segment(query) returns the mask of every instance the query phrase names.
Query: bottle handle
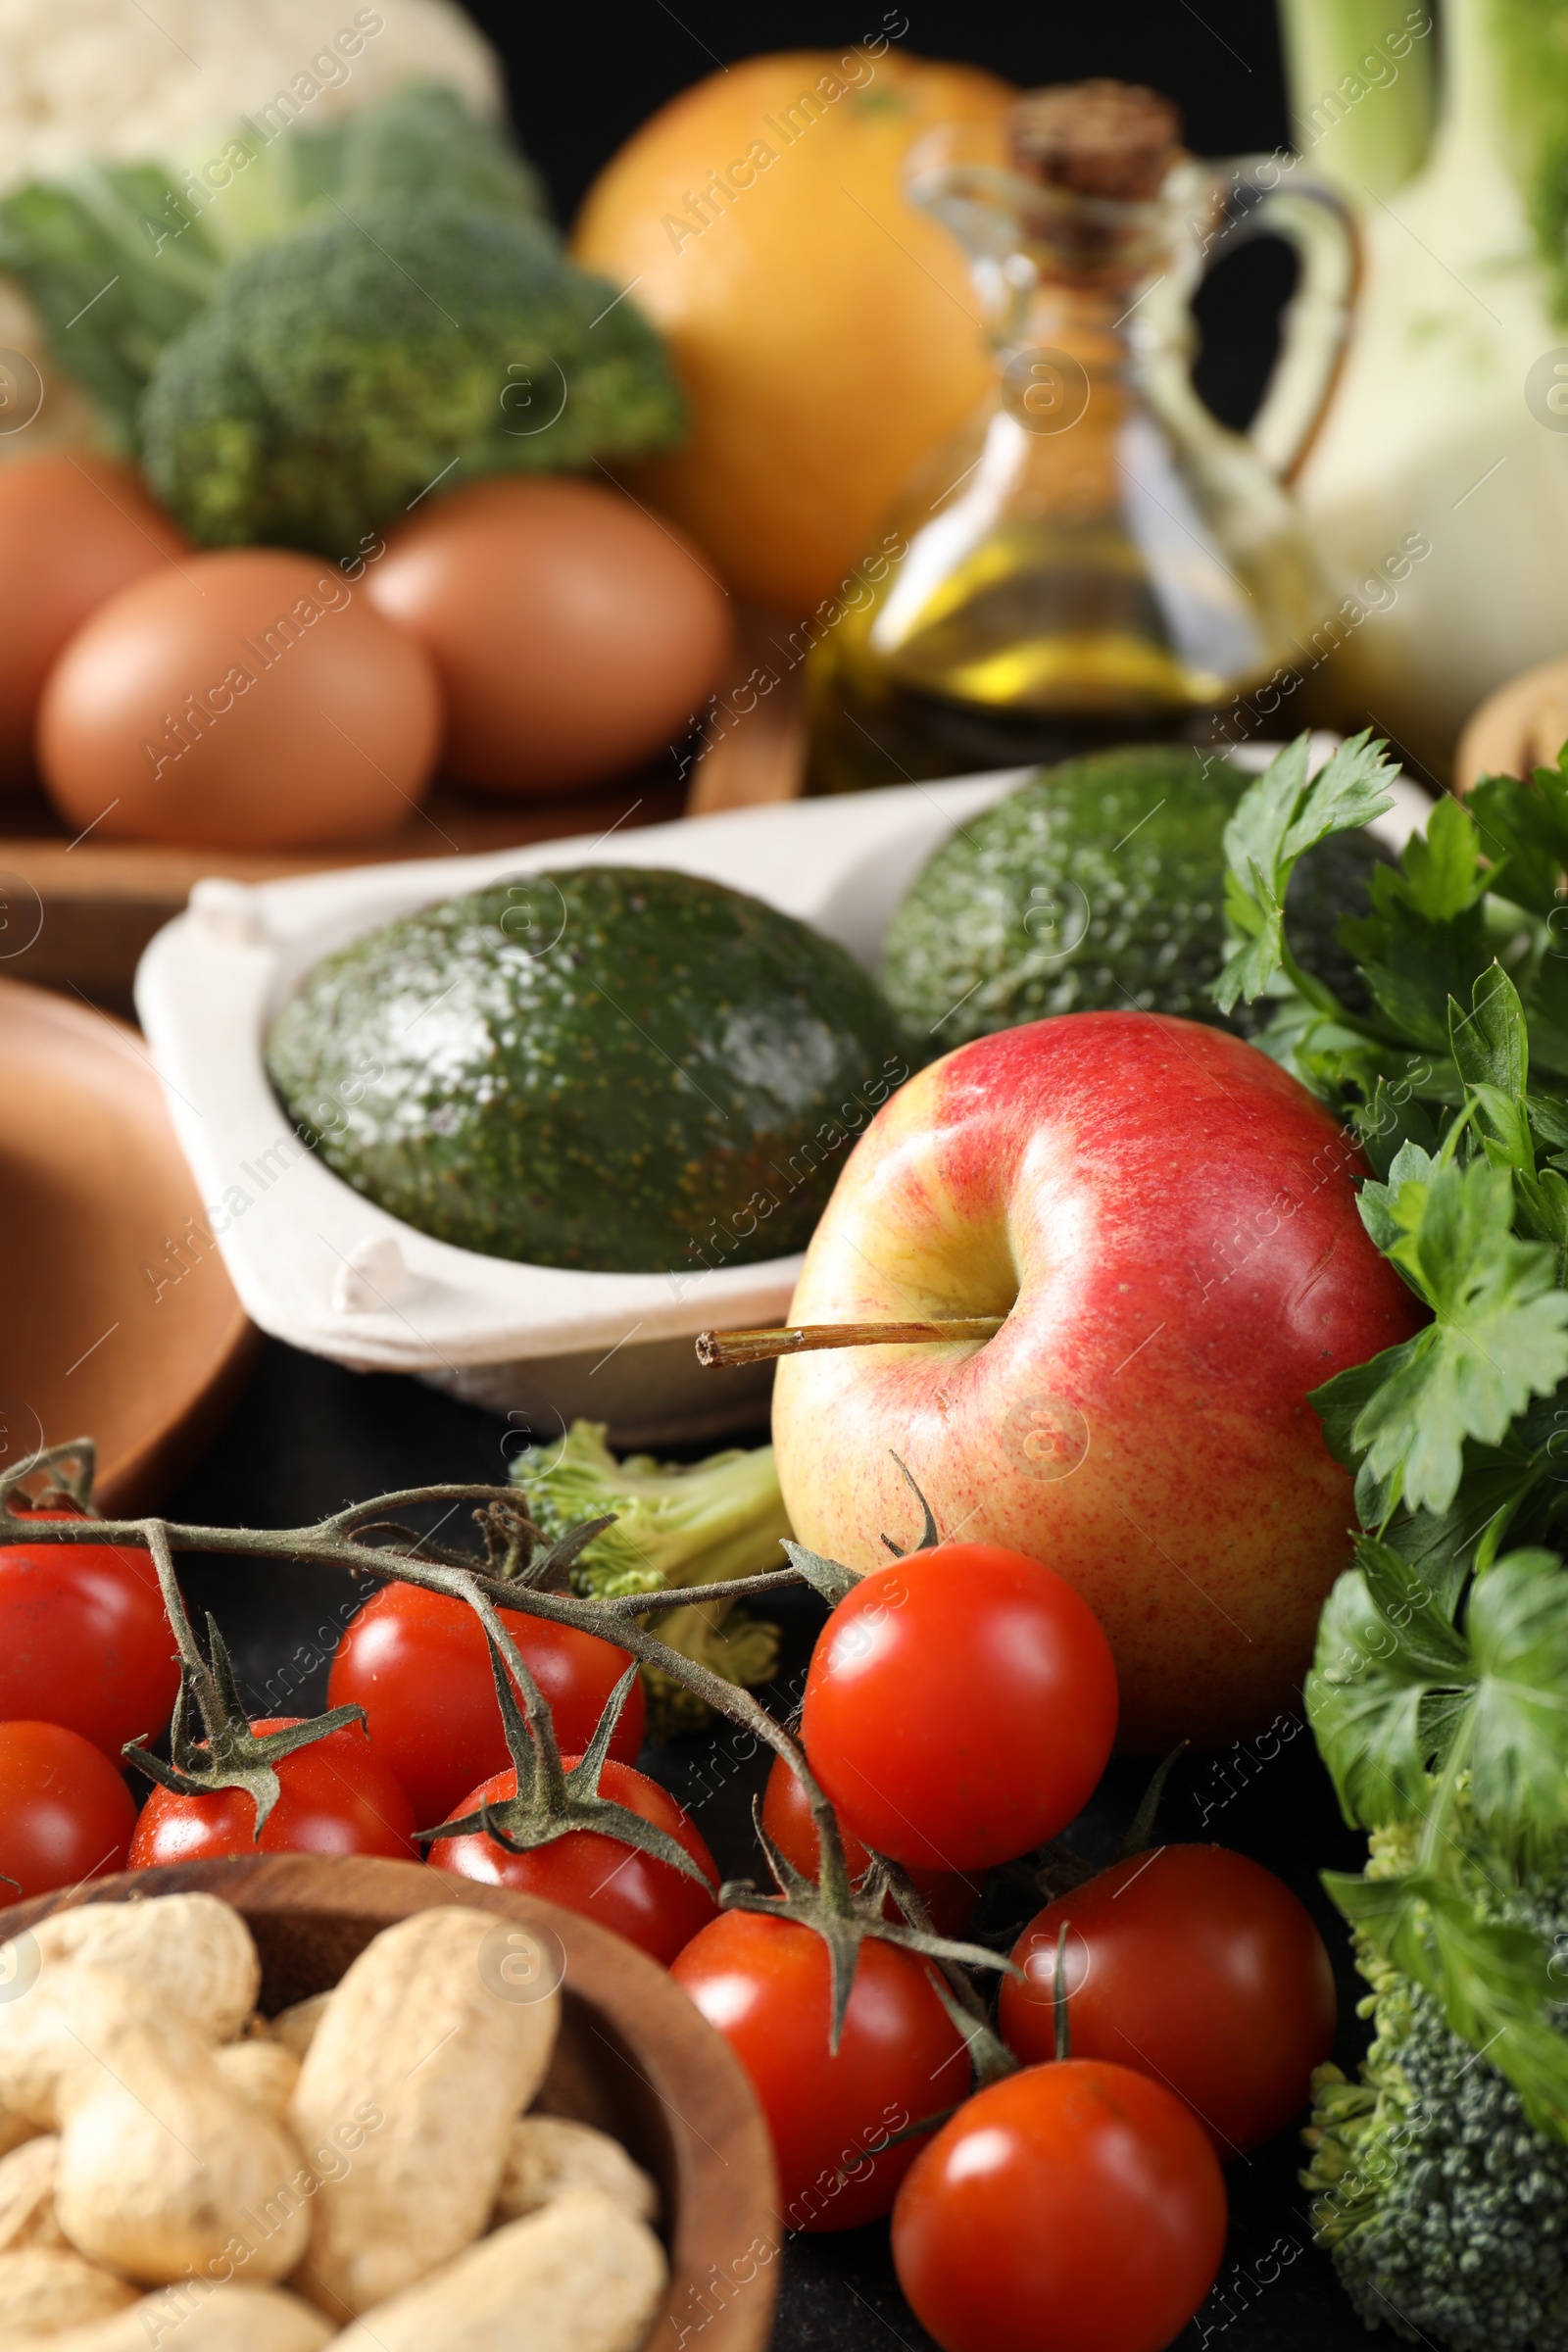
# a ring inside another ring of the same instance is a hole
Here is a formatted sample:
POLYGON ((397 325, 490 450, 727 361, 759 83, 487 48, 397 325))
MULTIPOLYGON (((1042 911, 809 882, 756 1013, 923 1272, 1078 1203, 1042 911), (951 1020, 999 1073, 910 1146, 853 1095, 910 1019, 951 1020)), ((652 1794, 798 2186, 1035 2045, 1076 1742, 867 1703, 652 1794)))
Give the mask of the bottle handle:
POLYGON ((1325 418, 1347 356, 1363 272, 1360 240, 1352 214, 1332 186, 1303 172, 1291 157, 1276 154, 1242 157, 1214 169, 1211 221, 1201 242, 1201 275, 1244 240, 1277 235, 1295 247, 1300 264, 1300 280, 1283 318, 1281 350, 1248 437, 1265 463, 1285 483, 1292 483, 1302 468, 1325 418))

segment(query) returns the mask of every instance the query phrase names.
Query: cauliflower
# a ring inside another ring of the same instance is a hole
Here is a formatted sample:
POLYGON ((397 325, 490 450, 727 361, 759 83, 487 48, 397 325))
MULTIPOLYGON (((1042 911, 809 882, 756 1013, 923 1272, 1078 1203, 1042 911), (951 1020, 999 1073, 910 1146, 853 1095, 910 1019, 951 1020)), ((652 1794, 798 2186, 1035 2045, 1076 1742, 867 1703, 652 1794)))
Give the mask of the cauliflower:
POLYGON ((380 0, 371 8, 351 0, 159 0, 154 13, 116 0, 0 0, 0 192, 65 172, 83 158, 122 163, 176 153, 199 168, 240 118, 318 124, 385 96, 411 80, 439 82, 456 91, 476 115, 498 117, 503 104, 499 67, 492 50, 462 10, 445 0, 380 0))
POLYGON ((413 84, 441 87, 472 117, 491 123, 504 113, 500 71, 492 50, 458 6, 429 0, 161 0, 151 13, 127 0, 0 0, 0 351, 17 353, 42 388, 42 412, 24 428, 0 432, 0 462, 28 458, 47 448, 96 442, 127 452, 134 446, 133 409, 154 351, 202 302, 220 256, 289 227, 293 176, 323 134, 413 84))

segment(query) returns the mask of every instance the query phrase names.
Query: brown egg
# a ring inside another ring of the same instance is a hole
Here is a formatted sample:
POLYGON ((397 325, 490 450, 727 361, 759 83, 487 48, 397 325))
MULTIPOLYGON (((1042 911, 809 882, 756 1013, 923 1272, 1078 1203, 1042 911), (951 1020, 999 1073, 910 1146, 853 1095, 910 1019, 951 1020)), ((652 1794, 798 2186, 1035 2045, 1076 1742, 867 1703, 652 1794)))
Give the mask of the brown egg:
POLYGON ((0 466, 0 784, 25 780, 31 771, 34 721, 45 677, 67 641, 98 605, 141 576, 186 559, 191 545, 172 520, 151 502, 133 468, 83 451, 23 460, 0 466))
POLYGON ((372 609, 364 593, 331 562, 274 549, 200 553, 145 578, 101 607, 69 643, 47 681, 39 713, 36 754, 49 793, 68 825, 107 836, 254 848, 348 844, 384 835, 405 819, 431 776, 441 733, 440 690, 430 661, 417 643, 372 609))
POLYGON ((639 762, 680 733, 712 687, 730 643, 729 599, 683 536, 610 490, 569 479, 489 479, 450 495, 399 533, 366 578, 378 609, 418 635, 436 662, 445 692, 448 724, 442 765, 466 785, 500 795, 533 795, 606 776, 639 762))

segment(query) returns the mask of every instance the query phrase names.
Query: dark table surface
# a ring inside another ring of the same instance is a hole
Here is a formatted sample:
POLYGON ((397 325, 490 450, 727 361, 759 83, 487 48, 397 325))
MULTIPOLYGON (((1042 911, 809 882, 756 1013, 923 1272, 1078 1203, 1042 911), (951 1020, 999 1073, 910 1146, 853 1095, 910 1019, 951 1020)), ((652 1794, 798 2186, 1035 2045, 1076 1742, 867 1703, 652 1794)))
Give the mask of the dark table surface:
MULTIPOLYGON (((228 1427, 165 1509, 186 1524, 303 1525, 348 1502, 411 1484, 506 1477, 505 1424, 398 1376, 361 1376, 269 1342, 228 1427)), ((1314 1911, 1334 1956, 1341 1990, 1341 2063, 1349 2066, 1364 2041, 1345 1931, 1316 1885, 1319 1869, 1358 1867, 1362 1843, 1343 1827, 1305 1728, 1289 1718, 1275 1735, 1225 1755, 1182 1762, 1168 1784, 1156 1830, 1162 1841, 1204 1839, 1233 1845, 1275 1870, 1314 1911)), ((1231 2352, 1334 2352, 1368 2340, 1312 2239, 1295 2136, 1289 2132, 1228 2169, 1232 2228, 1225 2265, 1207 2302, 1178 2342, 1182 2352, 1221 2342, 1231 2352)), ((180 1564, 193 1616, 211 1607, 229 1639, 242 1690, 256 1713, 304 1712, 323 1703, 331 1646, 364 1594, 330 1571, 201 1558, 180 1564)), ((930 2340, 905 2305, 892 2271, 886 2226, 790 2240, 774 2345, 782 2352, 929 2351, 930 2340)), ((749 1807, 766 1773, 766 1757, 742 1755, 743 1742, 705 1735, 646 1748, 641 1763, 688 1805, 726 1875, 755 1875, 749 1807)), ((1091 1862, 1110 1860, 1147 1779, 1147 1766, 1117 1760, 1070 1838, 1091 1862)), ((782 1594, 767 1609, 784 1627, 776 1704, 787 1708, 799 1690, 821 1608, 810 1595, 782 1594)))

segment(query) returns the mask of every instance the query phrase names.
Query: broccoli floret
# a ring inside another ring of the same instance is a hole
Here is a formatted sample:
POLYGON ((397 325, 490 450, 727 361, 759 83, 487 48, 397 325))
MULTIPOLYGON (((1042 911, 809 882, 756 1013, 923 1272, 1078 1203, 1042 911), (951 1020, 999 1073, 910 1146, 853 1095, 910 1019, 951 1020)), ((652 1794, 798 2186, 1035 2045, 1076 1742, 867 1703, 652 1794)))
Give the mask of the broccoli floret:
POLYGON ((599 453, 628 453, 671 440, 681 428, 682 406, 656 333, 614 287, 576 269, 542 221, 445 193, 378 197, 235 258, 222 272, 211 303, 160 355, 141 406, 142 460, 153 488, 201 544, 273 542, 339 557, 427 492, 496 472, 583 467, 599 453))
MULTIPOLYGON (((1302 2183, 1314 2192, 1313 2221, 1351 2301, 1369 2328, 1384 2325, 1406 2340, 1437 2340, 1454 2352, 1568 2352, 1568 2146, 1528 2124, 1518 2093, 1478 2050, 1448 2030, 1439 2003, 1357 1936, 1356 1965, 1373 1988, 1360 2010, 1375 2021, 1375 2036, 1355 2083, 1329 2066, 1314 2077, 1314 2113, 1305 2139, 1314 2154, 1302 2183)), ((1560 1883, 1481 1898, 1494 1915, 1529 1924, 1551 1941, 1568 1930, 1568 1885, 1560 1883)))
POLYGON ((79 159, 62 176, 25 185, 0 201, 0 270, 22 280, 47 331, 54 357, 94 399, 105 437, 130 453, 136 446, 138 407, 159 355, 212 299, 225 263, 236 254, 289 234, 312 219, 337 220, 370 202, 411 188, 462 198, 489 209, 537 216, 545 210, 543 187, 506 129, 474 117, 454 90, 417 82, 314 129, 302 123, 273 138, 253 122, 240 124, 223 151, 229 177, 218 192, 196 193, 180 141, 170 155, 125 166, 79 159))
POLYGON ((606 1597, 670 1586, 728 1581, 785 1565, 779 1540, 791 1532, 782 1501, 772 1447, 729 1448, 692 1465, 661 1462, 651 1454, 630 1454, 618 1463, 606 1443, 607 1425, 577 1420, 559 1444, 528 1448, 514 1461, 511 1480, 524 1492, 535 1526, 553 1541, 585 1519, 614 1512, 616 1523, 595 1538, 576 1561, 572 1578, 579 1592, 606 1597))
MULTIPOLYGON (((585 1519, 613 1511, 616 1523, 592 1541, 575 1563, 571 1578, 579 1592, 607 1597, 670 1587, 727 1582, 785 1565, 779 1538, 789 1534, 771 1446, 726 1449, 689 1467, 635 1453, 618 1463, 606 1443, 606 1425, 576 1421, 559 1445, 530 1448, 513 1463, 512 1480, 523 1491, 534 1523, 552 1542, 585 1519)), ((658 1613, 649 1623, 664 1642, 739 1686, 766 1682, 774 1672, 779 1629, 722 1600, 658 1613)), ((710 1710, 655 1668, 643 1670, 655 1729, 665 1736, 702 1726, 710 1710)))

